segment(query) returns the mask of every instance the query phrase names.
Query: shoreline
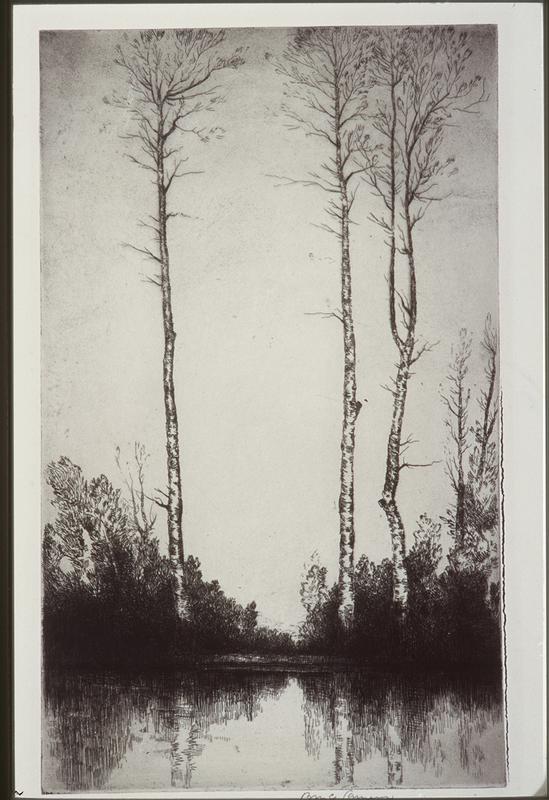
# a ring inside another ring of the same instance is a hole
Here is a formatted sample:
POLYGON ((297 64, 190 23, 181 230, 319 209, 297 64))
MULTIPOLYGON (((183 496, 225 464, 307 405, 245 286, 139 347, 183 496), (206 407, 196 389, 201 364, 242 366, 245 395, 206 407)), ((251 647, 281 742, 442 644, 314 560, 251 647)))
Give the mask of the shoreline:
POLYGON ((314 654, 268 654, 236 653, 216 654, 212 653, 183 656, 168 662, 152 664, 131 665, 127 663, 94 664, 56 661, 44 662, 43 667, 44 672, 55 671, 105 672, 142 673, 155 673, 195 671, 200 670, 207 672, 223 671, 232 672, 279 672, 308 674, 359 673, 375 675, 445 675, 490 678, 499 676, 502 668, 501 662, 454 663, 448 664, 440 663, 403 662, 397 663, 370 661, 364 659, 314 654))

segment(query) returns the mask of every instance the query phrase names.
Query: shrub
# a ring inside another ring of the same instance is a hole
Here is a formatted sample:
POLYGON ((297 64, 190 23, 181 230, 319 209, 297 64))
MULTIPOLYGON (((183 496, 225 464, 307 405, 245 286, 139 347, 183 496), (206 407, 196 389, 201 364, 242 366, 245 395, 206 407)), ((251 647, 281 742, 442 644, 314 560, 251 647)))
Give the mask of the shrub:
MULTIPOLYGON (((378 565, 363 555, 356 565, 354 577, 355 593, 355 615, 351 632, 344 638, 337 617, 338 598, 337 585, 327 592, 324 582, 311 579, 326 572, 316 561, 306 572, 303 584, 320 586, 316 602, 305 606, 306 618, 301 630, 300 647, 308 651, 323 653, 341 653, 375 664, 390 665, 392 669, 404 665, 432 667, 499 663, 500 656, 499 583, 489 583, 490 559, 479 559, 477 551, 454 547, 448 555, 448 564, 442 569, 441 524, 422 514, 414 535, 414 542, 405 560, 409 587, 407 608, 404 613, 393 602, 393 564, 387 558, 378 565)), ((302 584, 302 598, 310 598, 311 592, 304 592, 302 584)))
POLYGON ((269 651, 288 650, 293 644, 288 635, 257 627, 257 611, 254 601, 244 607, 225 594, 217 581, 204 581, 198 559, 191 556, 186 559, 185 574, 190 613, 189 620, 183 623, 178 620, 175 609, 173 579, 169 560, 160 553, 158 540, 153 534, 153 517, 141 518, 104 475, 87 482, 79 467, 64 457, 48 466, 47 479, 53 491, 57 517, 54 523, 45 526, 43 538, 43 638, 45 659, 61 662, 99 665, 138 662, 142 664, 170 663, 197 653, 255 650, 266 647, 269 651))

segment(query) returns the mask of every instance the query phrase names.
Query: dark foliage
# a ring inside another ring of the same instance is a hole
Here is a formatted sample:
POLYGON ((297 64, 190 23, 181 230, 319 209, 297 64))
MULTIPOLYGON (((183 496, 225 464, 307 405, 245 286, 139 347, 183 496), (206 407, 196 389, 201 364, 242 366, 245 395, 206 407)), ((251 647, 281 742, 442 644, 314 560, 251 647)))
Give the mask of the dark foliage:
POLYGON ((204 581, 197 558, 189 557, 186 562, 186 590, 189 598, 190 618, 185 624, 178 620, 175 609, 173 579, 169 560, 161 554, 150 525, 137 525, 130 503, 126 503, 105 476, 89 481, 84 479, 81 469, 65 457, 48 467, 48 476, 58 514, 54 524, 46 525, 43 538, 43 640, 45 661, 85 665, 138 664, 158 665, 176 662, 202 652, 287 652, 294 648, 290 636, 257 625, 257 613, 254 601, 245 607, 225 595, 217 581, 204 581))
POLYGON ((337 618, 337 586, 328 592, 320 592, 320 602, 310 605, 301 632, 301 647, 309 652, 344 653, 369 663, 390 664, 394 667, 414 664, 424 667, 498 665, 500 657, 499 583, 490 582, 490 563, 486 558, 481 562, 471 553, 454 548, 449 554, 445 568, 441 570, 442 550, 440 543, 441 526, 423 515, 414 536, 415 541, 406 558, 409 587, 408 605, 404 614, 393 601, 393 566, 388 558, 378 565, 363 556, 356 565, 354 580, 355 588, 355 618, 351 634, 344 640, 337 618))
POLYGON ((256 603, 252 602, 244 607, 225 595, 217 580, 207 582, 203 579, 198 559, 191 556, 186 559, 186 574, 185 583, 190 611, 190 621, 180 625, 180 635, 188 647, 197 652, 285 652, 294 647, 290 636, 268 628, 257 626, 257 616, 256 603))
POLYGON ((498 663, 500 656, 500 585, 489 578, 493 573, 488 550, 480 558, 481 548, 454 545, 442 569, 441 525, 422 515, 414 535, 414 544, 405 558, 409 584, 408 606, 404 614, 393 600, 393 568, 390 559, 377 564, 362 556, 354 570, 355 618, 351 632, 344 634, 338 615, 339 588, 326 586, 326 570, 315 558, 306 573, 300 590, 306 616, 297 645, 288 634, 258 626, 255 602, 243 606, 225 595, 217 580, 205 581, 198 560, 191 556, 186 559, 185 586, 190 613, 187 621, 181 623, 176 614, 172 571, 168 559, 161 554, 151 524, 138 524, 130 502, 126 502, 104 475, 87 482, 80 469, 64 457, 47 469, 57 514, 56 523, 45 526, 43 541, 43 624, 45 661, 84 666, 157 666, 181 663, 204 654, 238 653, 346 655, 365 662, 391 665, 458 666, 498 663))

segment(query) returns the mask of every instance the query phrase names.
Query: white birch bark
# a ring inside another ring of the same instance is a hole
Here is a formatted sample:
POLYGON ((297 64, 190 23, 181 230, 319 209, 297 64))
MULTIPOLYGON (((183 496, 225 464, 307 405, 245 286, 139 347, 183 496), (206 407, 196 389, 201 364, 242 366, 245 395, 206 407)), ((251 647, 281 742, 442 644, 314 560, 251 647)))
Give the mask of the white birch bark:
POLYGON ((163 370, 163 385, 165 416, 168 492, 166 505, 168 528, 169 557, 175 581, 176 603, 178 616, 184 620, 188 614, 184 585, 184 556, 182 522, 183 507, 181 485, 178 420, 175 398, 174 377, 174 355, 176 334, 174 329, 171 296, 171 290, 167 236, 167 220, 166 199, 167 189, 165 183, 163 141, 163 127, 159 123, 157 159, 158 223, 160 261, 160 276, 164 341, 163 370))
POLYGON ((460 377, 458 384, 457 393, 457 403, 458 413, 456 422, 457 426, 457 450, 456 503, 455 526, 455 535, 456 541, 460 547, 464 545, 466 532, 465 517, 465 490, 464 457, 466 442, 465 443, 466 435, 464 424, 466 411, 465 406, 463 381, 460 377))
POLYGON ((321 137, 329 146, 332 153, 317 172, 310 172, 307 179, 296 182, 324 190, 330 198, 325 211, 336 222, 333 227, 326 224, 320 226, 337 237, 340 244, 341 296, 341 314, 328 314, 340 320, 343 327, 344 362, 342 395, 343 411, 340 447, 339 526, 339 597, 338 616, 344 632, 351 629, 354 613, 354 464, 356 420, 361 407, 356 398, 356 348, 353 319, 350 252, 349 247, 349 216, 355 193, 350 183, 353 178, 366 171, 368 142, 366 131, 367 111, 367 42, 363 32, 352 28, 329 27, 301 29, 291 38, 283 59, 277 63, 277 71, 288 79, 288 94, 297 100, 302 109, 297 110, 284 105, 285 113, 311 136, 321 137))
MULTIPOLYGON (((393 600, 402 609, 406 608, 408 597, 408 582, 404 560, 406 552, 404 526, 396 501, 396 495, 400 478, 402 430, 410 369, 414 345, 415 313, 409 315, 406 341, 402 340, 398 331, 396 319, 396 288, 395 284, 396 232, 395 210, 396 204, 396 127, 397 117, 395 88, 398 82, 397 76, 393 74, 390 81, 391 95, 390 161, 390 193, 389 197, 390 219, 389 264, 389 312, 391 333, 399 352, 399 362, 393 393, 393 410, 387 448, 385 479, 382 494, 379 503, 385 514, 391 538, 393 569, 393 600)), ((409 260, 410 274, 410 310, 415 309, 415 276, 412 282, 413 260, 409 260)))
MULTIPOLYGON (((339 566, 339 620, 346 631, 352 626, 354 615, 354 547, 355 541, 354 518, 354 465, 356 420, 360 409, 356 400, 356 347, 354 331, 352 301, 351 267, 349 245, 349 203, 346 183, 343 173, 342 164, 340 131, 336 127, 336 166, 338 174, 341 201, 341 292, 344 356, 343 415, 341 450, 339 511, 340 519, 339 566)), ((339 114, 339 98, 337 84, 335 90, 336 103, 335 108, 336 120, 339 114)))
POLYGON ((161 291, 162 315, 164 343, 163 362, 163 386, 165 418, 167 469, 167 493, 164 500, 156 502, 167 510, 169 554, 174 579, 178 615, 183 620, 189 615, 185 595, 182 513, 183 509, 180 468, 179 434, 174 382, 174 356, 176 335, 173 322, 167 225, 168 219, 176 215, 167 213, 167 195, 173 180, 197 173, 180 171, 181 164, 188 159, 175 156, 181 148, 168 146, 173 134, 183 131, 182 120, 200 109, 209 110, 218 99, 213 88, 205 86, 214 72, 228 68, 236 68, 243 63, 239 47, 232 55, 212 57, 214 50, 225 40, 224 30, 178 29, 140 31, 127 46, 117 45, 115 63, 126 71, 130 91, 128 99, 115 95, 111 102, 129 111, 135 127, 123 137, 138 143, 137 155, 129 154, 131 161, 144 170, 153 172, 157 191, 157 217, 151 216, 153 224, 141 222, 144 226, 153 230, 158 247, 158 254, 148 249, 128 245, 160 266, 160 274, 146 278, 161 291))
POLYGON ((430 346, 426 344, 416 349, 417 295, 413 228, 424 216, 429 203, 443 198, 437 195, 438 180, 453 165, 453 158, 444 160, 439 153, 448 119, 454 112, 469 110, 485 100, 484 88, 466 107, 463 100, 473 94, 482 83, 480 76, 465 80, 465 68, 472 51, 467 41, 467 34, 440 28, 426 34, 418 29, 405 29, 400 33, 381 34, 379 46, 372 53, 375 81, 389 91, 387 107, 381 104, 374 125, 388 145, 381 165, 374 159, 369 181, 390 212, 390 221, 371 215, 389 237, 389 308, 391 332, 399 353, 396 378, 393 390, 393 415, 388 439, 386 471, 382 496, 379 502, 387 517, 393 548, 394 580, 394 601, 405 607, 407 602, 407 586, 403 561, 405 554, 405 533, 396 498, 400 472, 404 466, 431 466, 427 464, 402 464, 402 426, 411 367, 430 346), (399 240, 398 252, 407 260, 408 290, 399 292, 395 285, 396 236, 399 240), (402 314, 402 334, 399 333, 396 317, 397 297, 402 314))
POLYGON ((389 721, 387 729, 387 761, 388 783, 389 787, 401 786, 403 781, 402 760, 402 753, 401 738, 398 723, 394 725, 389 721))
POLYGON ((341 696, 337 696, 335 701, 334 716, 335 753, 334 766, 334 776, 336 785, 352 785, 354 781, 354 763, 355 759, 353 738, 349 707, 346 699, 341 696))

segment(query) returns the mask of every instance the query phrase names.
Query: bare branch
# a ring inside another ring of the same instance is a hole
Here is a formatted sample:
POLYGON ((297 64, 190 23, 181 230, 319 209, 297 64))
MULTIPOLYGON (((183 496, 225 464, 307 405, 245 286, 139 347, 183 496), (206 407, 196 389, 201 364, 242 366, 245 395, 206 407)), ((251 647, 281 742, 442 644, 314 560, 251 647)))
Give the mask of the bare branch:
POLYGON ((412 445, 419 443, 419 441, 413 438, 412 434, 409 434, 402 442, 400 446, 400 453, 402 454, 408 450, 412 445))
POLYGON ((320 316, 326 319, 333 318, 337 319, 339 322, 343 323, 343 317, 341 312, 330 311, 332 312, 303 312, 309 316, 320 316))
POLYGON ((315 227, 334 236, 339 240, 341 240, 342 236, 340 231, 335 230, 327 224, 323 223, 310 223, 315 227))
POLYGON ((282 182, 274 185, 276 189, 282 186, 299 185, 306 187, 315 187, 320 188, 326 192, 338 194, 340 190, 336 187, 322 185, 321 180, 303 179, 294 179, 286 176, 282 176, 271 174, 266 174, 265 177, 271 178, 282 182))
POLYGON ((181 162, 179 162, 173 169, 167 180, 164 184, 163 189, 164 193, 167 194, 174 179, 179 178, 185 177, 190 175, 194 175, 203 174, 203 170, 190 171, 180 172, 178 170, 181 162))
POLYGON ((481 95, 476 99, 470 103, 464 106, 456 106, 456 110, 462 113, 479 113, 479 106, 486 102, 490 99, 490 94, 486 90, 486 82, 484 78, 482 80, 482 88, 481 95))
POLYGON ((142 169, 150 171, 156 174, 156 167, 152 165, 148 165, 141 161, 131 154, 125 152, 124 156, 130 160, 130 161, 138 166, 142 169))
POLYGON ((421 468, 430 467, 441 462, 442 464, 441 460, 435 460, 425 463, 412 463, 404 462, 399 465, 399 470, 406 468, 421 468))
POLYGON ((393 229, 391 227, 384 217, 380 217, 376 216, 373 212, 369 212, 368 219, 370 220, 380 227, 388 233, 391 234, 393 229))
POLYGON ((123 242, 122 246, 133 250, 158 263, 161 263, 161 259, 150 251, 148 248, 139 248, 129 243, 123 242))
POLYGON ((158 498, 157 498, 147 495, 147 499, 158 506, 166 510, 169 508, 168 503, 163 501, 158 498))
POLYGON ((153 285, 159 288, 163 287, 162 286, 161 279, 160 275, 150 276, 143 273, 140 273, 142 277, 142 281, 153 285))
POLYGON ((395 390, 390 387, 386 384, 380 384, 381 388, 388 392, 394 397, 396 396, 396 394, 395 390))
POLYGON ((429 343, 427 342, 420 346, 417 350, 415 356, 412 357, 410 361, 410 365, 416 363, 421 357, 425 353, 430 352, 440 343, 438 339, 436 342, 429 343))

